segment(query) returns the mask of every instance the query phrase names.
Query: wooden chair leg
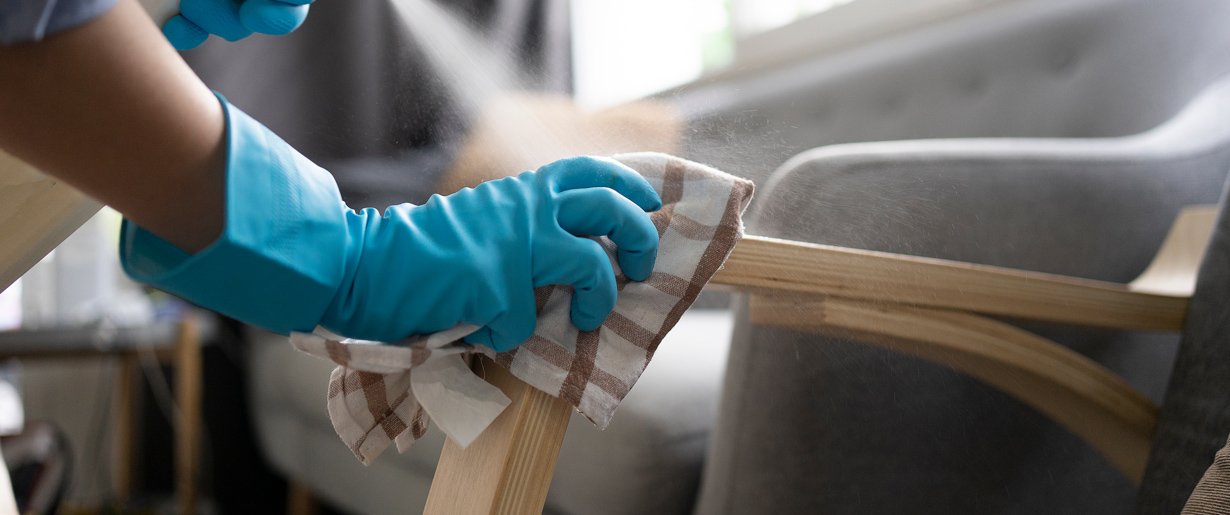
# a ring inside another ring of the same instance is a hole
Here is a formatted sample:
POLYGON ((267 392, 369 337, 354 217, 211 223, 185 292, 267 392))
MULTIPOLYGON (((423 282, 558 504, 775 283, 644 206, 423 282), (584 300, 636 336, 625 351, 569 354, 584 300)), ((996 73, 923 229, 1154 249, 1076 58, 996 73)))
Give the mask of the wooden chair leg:
POLYGON ((1014 326, 969 313, 828 298, 770 297, 752 296, 750 308, 750 322, 848 338, 909 354, 960 370, 1028 404, 1076 434, 1105 455, 1127 477, 1138 484, 1142 479, 1159 407, 1117 375, 1076 352, 1014 326))
POLYGON ((197 506, 197 485, 200 456, 200 433, 202 425, 201 407, 202 391, 202 371, 199 320, 193 315, 188 315, 181 324, 175 359, 176 399, 179 408, 175 430, 176 447, 175 451, 177 491, 181 515, 195 515, 197 506))
POLYGON ((488 359, 482 358, 478 363, 477 372, 507 395, 513 401, 470 446, 463 450, 450 439, 446 441, 426 504, 424 515, 536 515, 541 513, 572 408, 567 402, 531 387, 488 359))
POLYGON ((307 486, 299 482, 291 480, 288 485, 287 515, 317 515, 319 512, 319 504, 315 493, 307 486))
POLYGON ((136 354, 132 352, 125 352, 119 356, 120 366, 117 380, 117 393, 119 406, 117 417, 116 459, 117 461, 115 487, 117 496, 121 499, 128 499, 134 494, 134 487, 137 434, 137 413, 139 413, 139 389, 135 383, 136 375, 139 366, 136 354))

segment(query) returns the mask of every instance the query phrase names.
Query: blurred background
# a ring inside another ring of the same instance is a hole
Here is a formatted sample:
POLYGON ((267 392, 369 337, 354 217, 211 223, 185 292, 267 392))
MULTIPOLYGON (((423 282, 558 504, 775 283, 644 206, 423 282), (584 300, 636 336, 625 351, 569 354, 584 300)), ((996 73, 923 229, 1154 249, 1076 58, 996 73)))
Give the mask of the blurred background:
MULTIPOLYGON (((1124 282, 1144 267, 1180 205, 1215 202, 1228 162, 1223 142, 1208 143, 1209 166, 1168 178, 1108 180, 1099 207, 1128 199, 1153 221, 1119 230, 1087 221, 1127 217, 1128 206, 1092 215, 1082 205, 1048 219, 1036 213, 1069 185, 1059 171, 991 195, 947 171, 859 177, 874 164, 848 169, 799 167, 800 153, 835 144, 943 138, 1119 138, 1150 130, 1168 121, 1230 70, 1230 7, 1208 0, 317 0, 304 26, 286 37, 254 36, 232 44, 215 39, 182 55, 204 81, 334 175, 348 204, 355 208, 414 203, 573 155, 653 150, 677 154, 753 180, 760 189, 748 231, 811 241, 996 264, 1124 282), (1135 242, 1135 253, 1113 251, 1109 240, 1135 242)), ((606 432, 577 417, 572 421, 547 504, 547 513, 782 513, 827 508, 836 513, 984 513, 1123 513, 1131 507, 1137 488, 1075 437, 1000 393, 941 367, 835 340, 812 346, 798 336, 750 325, 737 297, 708 290, 675 330, 606 432), (767 463, 791 461, 753 442, 744 398, 795 398, 774 408, 798 431, 768 441, 807 442, 808 473, 782 472, 767 463), (866 404, 832 402, 804 384, 818 384, 866 404), (967 434, 945 454, 928 443, 967 434), (924 493, 902 483, 924 484, 934 467, 943 470, 924 493), (902 427, 919 433, 900 441, 888 437, 902 427), (913 472, 883 472, 885 462, 913 472)), ((47 424, 38 463, 60 463, 30 472, 60 513, 416 513, 421 510, 444 436, 434 430, 402 456, 390 450, 365 469, 339 441, 324 411, 330 364, 297 353, 280 337, 226 320, 130 282, 117 267, 118 214, 105 208, 0 296, 0 369, 24 406, 17 425, 47 424), (200 459, 177 469, 176 444, 197 441, 200 459)), ((1178 336, 1158 335, 1107 351, 1116 334, 1054 336, 1111 368, 1160 402, 1178 336)), ((872 147, 830 147, 832 155, 897 155, 872 147)), ((3 444, 15 478, 22 466, 3 444)))

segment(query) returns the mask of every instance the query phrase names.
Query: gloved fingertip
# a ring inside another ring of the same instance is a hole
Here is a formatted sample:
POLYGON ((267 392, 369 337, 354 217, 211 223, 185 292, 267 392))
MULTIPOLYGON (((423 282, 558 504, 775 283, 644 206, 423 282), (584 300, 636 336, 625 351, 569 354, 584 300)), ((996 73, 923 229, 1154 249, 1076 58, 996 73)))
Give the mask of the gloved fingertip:
POLYGON ((647 212, 659 211, 663 206, 662 201, 658 193, 651 189, 644 205, 639 206, 647 212))
POLYGON ((554 183, 557 191, 598 187, 606 187, 614 190, 630 200, 644 211, 655 211, 662 208, 662 202, 659 195, 645 179, 636 171, 624 164, 611 158, 588 156, 577 156, 556 161, 540 168, 538 172, 554 183))
POLYGON ((237 41, 251 35, 252 31, 243 26, 239 19, 239 4, 231 0, 180 0, 180 14, 205 32, 216 35, 228 41, 237 41))
POLYGON ((306 5, 295 5, 275 0, 248 0, 241 5, 239 11, 239 18, 244 27, 255 32, 273 35, 282 35, 287 34, 298 28, 306 19, 310 6, 306 5))
POLYGON ((574 325, 581 331, 592 331, 598 329, 609 315, 609 312, 601 316, 601 318, 585 313, 574 303, 571 309, 571 318, 574 325))
POLYGON ((621 269, 628 278, 637 281, 644 281, 651 275, 656 261, 656 247, 652 253, 642 253, 620 252, 617 258, 621 269))
POLYGON ((640 175, 632 175, 624 178, 623 182, 620 186, 613 188, 637 205, 638 207, 647 212, 657 211, 662 208, 662 201, 658 193, 640 175))
POLYGON ((642 179, 626 186, 617 190, 634 203, 641 209, 646 212, 653 212, 661 209, 663 205, 659 194, 642 179))
POLYGON ((176 15, 170 19, 163 25, 162 30, 164 35, 176 50, 180 51, 189 50, 198 47, 206 41, 209 35, 205 30, 190 21, 181 15, 176 15))

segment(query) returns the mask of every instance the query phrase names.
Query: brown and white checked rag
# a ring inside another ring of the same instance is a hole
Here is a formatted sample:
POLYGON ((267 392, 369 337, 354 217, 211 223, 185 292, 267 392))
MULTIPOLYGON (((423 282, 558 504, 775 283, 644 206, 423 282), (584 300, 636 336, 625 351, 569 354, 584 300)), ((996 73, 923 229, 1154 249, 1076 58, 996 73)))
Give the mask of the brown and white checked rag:
POLYGON ((615 269, 620 292, 614 311, 597 331, 580 332, 570 321, 571 286, 548 286, 535 290, 539 316, 534 336, 518 348, 498 354, 484 346, 461 343, 460 339, 478 328, 462 324, 448 330, 390 345, 344 339, 319 330, 315 334, 293 333, 290 342, 301 351, 339 363, 331 377, 328 395, 329 413, 338 435, 363 463, 368 464, 394 441, 401 452, 425 433, 430 416, 458 445, 467 446, 509 402, 506 396, 470 371, 464 358, 471 354, 484 354, 533 387, 568 401, 600 428, 605 428, 617 407, 645 369, 661 341, 724 262, 743 232, 741 215, 752 197, 753 183, 696 163, 658 153, 635 153, 613 157, 643 175, 660 194, 664 208, 650 215, 660 234, 659 252, 653 272, 645 282, 630 282, 618 268, 613 243, 600 237, 615 269))

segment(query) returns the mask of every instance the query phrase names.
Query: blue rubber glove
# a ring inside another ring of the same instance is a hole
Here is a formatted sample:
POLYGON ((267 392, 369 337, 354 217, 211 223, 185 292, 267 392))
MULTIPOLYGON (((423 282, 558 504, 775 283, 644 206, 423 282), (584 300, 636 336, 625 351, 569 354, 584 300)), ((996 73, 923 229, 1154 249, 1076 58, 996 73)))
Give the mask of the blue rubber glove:
POLYGON ((596 330, 614 308, 618 289, 609 258, 598 243, 581 235, 607 235, 617 244, 619 266, 631 280, 647 279, 656 259, 658 232, 644 211, 660 209, 659 196, 640 175, 613 160, 583 157, 558 161, 535 171, 490 182, 446 196, 433 196, 422 206, 399 205, 388 208, 382 218, 370 212, 363 240, 363 258, 348 289, 338 295, 320 323, 338 334, 392 342, 408 334, 444 330, 461 321, 484 327, 465 339, 501 351, 517 346, 531 337, 537 321, 533 288, 553 284, 570 284, 576 287, 570 314, 579 330, 596 330))
POLYGON ((179 15, 173 17, 164 24, 163 33, 177 50, 189 50, 205 42, 209 34, 214 34, 228 41, 236 41, 255 33, 278 35, 287 34, 300 26, 308 14, 309 4, 314 0, 181 0, 179 15))
POLYGON ((319 325, 345 336, 393 342, 414 334, 436 332, 463 322, 483 327, 466 339, 503 352, 529 339, 536 325, 534 287, 552 284, 573 284, 572 322, 581 330, 595 330, 613 309, 617 292, 614 271, 600 244, 584 236, 606 235, 617 245, 619 268, 633 281, 648 278, 656 258, 658 233, 645 211, 660 209, 661 201, 650 185, 634 171, 609 159, 581 157, 559 161, 535 171, 488 183, 447 196, 434 196, 421 207, 407 204, 389 207, 382 215, 369 208, 356 213, 342 202, 333 178, 256 121, 224 101, 228 132, 226 228, 218 240, 194 256, 187 254, 125 219, 121 237, 121 263, 132 277, 245 322, 277 332, 310 331, 319 325))

